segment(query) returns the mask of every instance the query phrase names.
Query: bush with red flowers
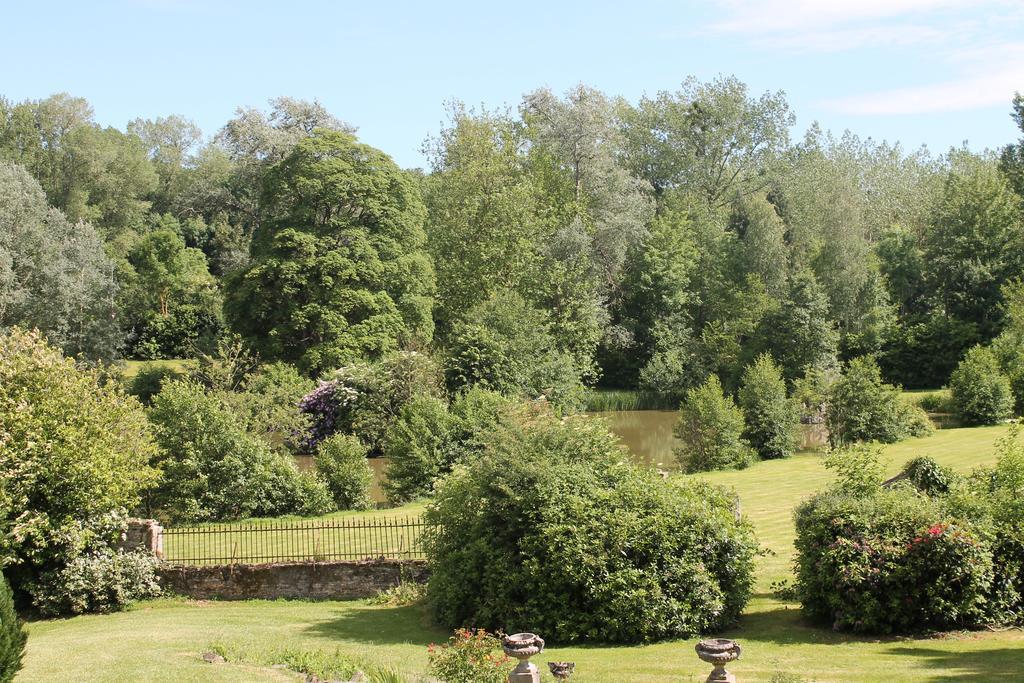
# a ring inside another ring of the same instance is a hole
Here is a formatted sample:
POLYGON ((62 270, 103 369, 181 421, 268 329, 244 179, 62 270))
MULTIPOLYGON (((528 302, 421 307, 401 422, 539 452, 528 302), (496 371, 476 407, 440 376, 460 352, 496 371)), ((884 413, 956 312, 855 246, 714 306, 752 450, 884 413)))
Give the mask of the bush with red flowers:
POLYGON ((446 644, 439 645, 431 644, 428 648, 429 670, 431 675, 444 683, 463 683, 470 681, 477 683, 505 683, 508 673, 514 664, 513 660, 502 652, 500 637, 483 630, 457 629, 446 644))
POLYGON ((973 627, 1005 620, 1010 600, 992 557, 1000 539, 974 495, 967 499, 962 486, 954 493, 929 496, 906 481, 888 489, 881 486, 880 471, 868 461, 878 453, 864 446, 855 452, 832 454, 828 464, 840 470, 839 483, 807 500, 796 510, 796 590, 807 614, 840 630, 871 633, 903 633, 973 627), (842 468, 842 458, 860 463, 857 468, 842 468), (877 472, 879 481, 866 481, 863 472, 877 472))

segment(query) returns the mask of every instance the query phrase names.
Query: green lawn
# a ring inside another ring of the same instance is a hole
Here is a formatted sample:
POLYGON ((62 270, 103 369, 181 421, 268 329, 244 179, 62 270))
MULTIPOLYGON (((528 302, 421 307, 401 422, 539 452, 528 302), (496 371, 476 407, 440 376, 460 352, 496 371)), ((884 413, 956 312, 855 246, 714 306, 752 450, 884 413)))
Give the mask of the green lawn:
POLYGON ((170 368, 178 372, 182 373, 186 372, 186 366, 190 361, 186 360, 172 359, 163 359, 159 360, 145 361, 131 360, 123 361, 123 369, 121 374, 125 381, 132 379, 144 365, 148 364, 170 368))
MULTIPOLYGON (((26 666, 19 680, 160 681, 270 681, 297 680, 280 670, 235 663, 208 666, 199 659, 201 652, 217 643, 262 653, 288 647, 344 651, 369 665, 394 666, 414 680, 425 670, 425 645, 445 639, 445 632, 431 625, 419 608, 374 607, 362 602, 309 602, 297 601, 218 603, 163 600, 124 613, 31 623, 26 666)), ((805 454, 786 460, 760 463, 746 470, 701 475, 736 489, 769 554, 760 560, 757 594, 737 627, 721 635, 737 638, 744 647, 743 658, 732 667, 741 682, 771 681, 774 675, 801 673, 807 680, 860 682, 919 681, 1020 681, 1024 670, 1024 635, 1021 631, 962 633, 927 639, 868 639, 839 634, 802 622, 798 606, 769 596, 769 583, 789 576, 793 540, 792 508, 809 493, 824 486, 830 478, 817 455, 805 454)), ((639 647, 593 647, 551 648, 539 660, 569 659, 577 662, 576 682, 608 682, 703 681, 709 669, 693 655, 693 639, 639 647)), ((887 448, 892 474, 910 457, 924 453, 963 472, 994 461, 993 444, 1006 427, 946 430, 887 448)), ((414 514, 415 507, 370 513, 374 515, 414 514)))

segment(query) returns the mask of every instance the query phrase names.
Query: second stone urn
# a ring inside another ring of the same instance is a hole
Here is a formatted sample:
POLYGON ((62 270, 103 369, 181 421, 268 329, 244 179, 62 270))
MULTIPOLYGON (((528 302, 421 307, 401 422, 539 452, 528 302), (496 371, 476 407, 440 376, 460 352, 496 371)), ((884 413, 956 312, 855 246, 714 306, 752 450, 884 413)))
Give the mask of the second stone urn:
POLYGON ((503 650, 508 656, 519 660, 518 664, 508 677, 508 683, 540 683, 540 673, 538 668, 528 659, 544 650, 544 640, 535 634, 529 633, 518 633, 511 635, 505 636, 502 642, 503 650))
POLYGON ((548 666, 553 676, 559 681, 567 681, 573 672, 574 668, 574 662, 548 662, 548 666))
POLYGON ((699 641, 695 647, 696 653, 701 660, 713 665, 714 669, 706 680, 709 683, 736 683, 736 678, 725 669, 725 665, 739 658, 741 651, 740 645, 732 640, 719 638, 699 641))

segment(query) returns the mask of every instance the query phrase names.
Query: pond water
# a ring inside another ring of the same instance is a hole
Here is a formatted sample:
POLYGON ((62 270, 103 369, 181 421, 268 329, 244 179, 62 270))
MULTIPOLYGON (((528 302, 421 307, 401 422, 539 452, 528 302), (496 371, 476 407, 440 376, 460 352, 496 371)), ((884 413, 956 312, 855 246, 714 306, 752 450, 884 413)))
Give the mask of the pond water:
POLYGON ((610 429, 640 462, 666 470, 676 470, 680 467, 672 452, 678 441, 673 435, 673 427, 678 417, 678 410, 644 410, 642 411, 618 411, 594 412, 588 414, 603 418, 608 424, 610 429))
MULTIPOLYGON (((587 414, 604 419, 613 433, 619 438, 639 462, 664 470, 675 471, 681 467, 672 452, 678 441, 673 435, 673 427, 678 417, 678 410, 644 410, 640 411, 612 411, 592 412, 587 414)), ((387 458, 372 458, 368 461, 375 474, 370 494, 377 504, 386 500, 381 486, 387 462, 387 458)), ((824 432, 812 425, 804 425, 801 430, 800 447, 804 449, 820 448, 824 441, 824 432)), ((296 456, 296 461, 301 471, 315 467, 312 456, 296 456)))

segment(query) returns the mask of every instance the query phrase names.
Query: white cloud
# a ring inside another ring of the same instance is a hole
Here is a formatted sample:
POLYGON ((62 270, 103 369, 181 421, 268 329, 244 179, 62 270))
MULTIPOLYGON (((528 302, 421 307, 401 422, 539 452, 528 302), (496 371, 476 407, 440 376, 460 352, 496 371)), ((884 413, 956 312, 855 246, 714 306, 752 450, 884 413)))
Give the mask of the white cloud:
POLYGON ((974 109, 1006 104, 1016 91, 1024 91, 1024 65, 1015 65, 998 71, 954 79, 934 84, 879 91, 825 101, 821 105, 830 110, 847 115, 882 115, 925 114, 974 109))
POLYGON ((853 23, 884 19, 953 8, 975 8, 984 4, 1003 4, 1004 0, 941 0, 722 0, 719 4, 731 14, 726 20, 712 24, 711 28, 719 31, 758 34, 796 32, 842 26, 853 23))
POLYGON ((1024 42, 998 42, 992 45, 966 46, 947 55, 953 74, 945 80, 935 83, 876 91, 824 101, 821 106, 836 112, 853 115, 919 114, 966 110, 1006 104, 1017 90, 1024 92, 1024 42))
MULTIPOLYGON (((922 114, 972 109, 1005 104, 1016 90, 1024 90, 1024 43, 1018 41, 1024 21, 1024 4, 1019 0, 718 0, 715 4, 725 11, 725 17, 707 27, 718 33, 745 36, 757 46, 789 52, 819 54, 859 50, 919 47, 918 58, 933 62, 938 82, 886 89, 827 100, 820 104, 829 110, 854 115, 922 114)), ((871 63, 877 63, 878 52, 871 52, 871 63)))
POLYGON ((871 46, 903 46, 949 42, 950 36, 947 31, 928 26, 896 25, 894 26, 872 26, 823 30, 797 34, 782 34, 773 37, 770 43, 772 47, 798 52, 811 52, 822 53, 846 51, 871 46))

